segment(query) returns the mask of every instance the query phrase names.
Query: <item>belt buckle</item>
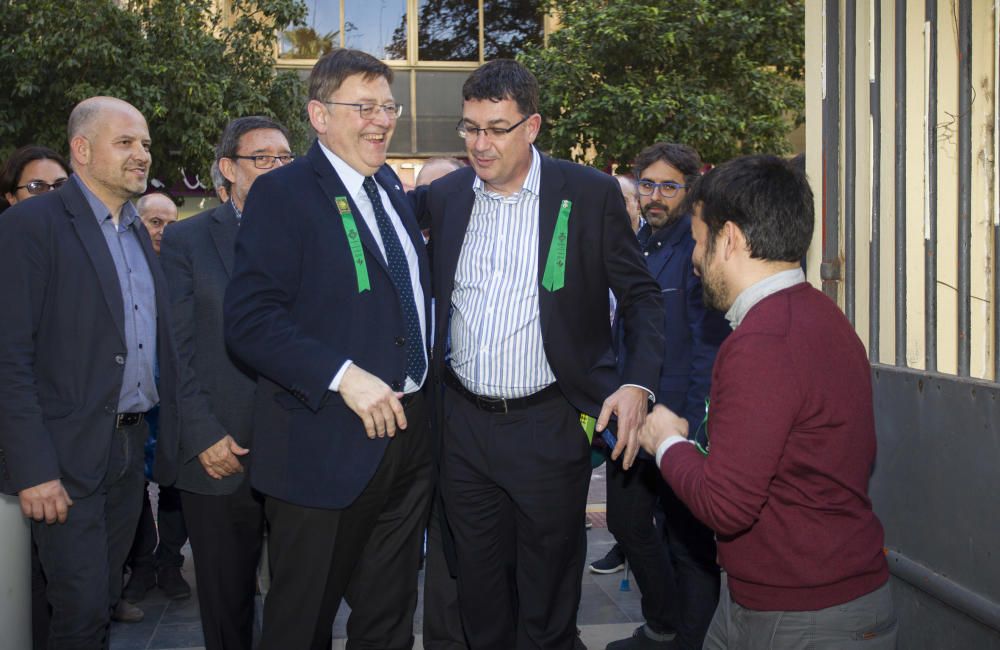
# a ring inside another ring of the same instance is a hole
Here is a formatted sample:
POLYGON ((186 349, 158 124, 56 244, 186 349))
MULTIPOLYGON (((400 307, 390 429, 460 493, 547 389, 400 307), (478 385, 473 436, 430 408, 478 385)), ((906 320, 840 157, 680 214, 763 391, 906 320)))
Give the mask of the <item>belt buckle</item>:
POLYGON ((480 408, 495 413, 507 414, 509 411, 507 401, 505 398, 487 398, 480 396, 476 396, 477 402, 479 402, 480 408))

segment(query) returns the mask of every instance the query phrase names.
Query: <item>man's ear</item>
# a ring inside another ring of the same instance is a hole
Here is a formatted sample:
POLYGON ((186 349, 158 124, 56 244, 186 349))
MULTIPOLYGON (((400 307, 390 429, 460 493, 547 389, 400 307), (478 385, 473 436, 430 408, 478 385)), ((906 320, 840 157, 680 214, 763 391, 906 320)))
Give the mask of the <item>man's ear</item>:
POLYGON ((328 129, 328 123, 331 116, 324 104, 316 100, 310 100, 307 105, 307 111, 310 123, 313 129, 319 134, 325 134, 328 129))
POLYGON ((741 229, 733 221, 726 221, 723 226, 720 235, 723 239, 721 243, 725 259, 729 259, 741 251, 748 250, 748 246, 741 229))
POLYGON ((70 141, 70 156, 72 160, 84 165, 89 164, 91 153, 91 146, 89 140, 82 135, 77 134, 70 141))
POLYGON ((234 166, 235 162, 231 159, 227 157, 219 158, 219 172, 231 183, 235 183, 235 173, 234 166))

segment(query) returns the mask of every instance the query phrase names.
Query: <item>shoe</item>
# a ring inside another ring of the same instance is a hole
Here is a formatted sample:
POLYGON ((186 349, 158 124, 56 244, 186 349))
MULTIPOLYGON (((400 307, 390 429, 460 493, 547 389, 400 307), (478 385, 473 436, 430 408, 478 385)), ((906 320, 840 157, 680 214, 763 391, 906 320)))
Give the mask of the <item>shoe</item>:
POLYGON ((191 593, 190 585, 183 578, 179 567, 165 567, 158 570, 157 575, 157 584, 167 597, 172 600, 184 599, 190 597, 191 593))
POLYGON ((141 622, 144 618, 144 614, 143 610, 121 598, 112 612, 111 617, 112 621, 124 623, 136 623, 141 622))
POLYGON ((130 574, 129 578, 122 592, 122 599, 133 604, 143 600, 148 590, 152 588, 156 585, 156 575, 150 567, 149 569, 133 569, 130 574))
POLYGON ((593 525, 588 516, 585 515, 585 529, 588 530, 593 528, 593 525))
POLYGON ((606 646, 606 650, 675 650, 677 646, 674 640, 676 635, 673 632, 659 636, 665 637, 665 640, 655 640, 646 634, 646 625, 641 625, 636 629, 631 637, 612 642, 606 646))
POLYGON ((590 564, 588 568, 590 572, 597 574, 612 574, 624 570, 625 566, 625 558, 620 546, 616 543, 603 558, 590 564))

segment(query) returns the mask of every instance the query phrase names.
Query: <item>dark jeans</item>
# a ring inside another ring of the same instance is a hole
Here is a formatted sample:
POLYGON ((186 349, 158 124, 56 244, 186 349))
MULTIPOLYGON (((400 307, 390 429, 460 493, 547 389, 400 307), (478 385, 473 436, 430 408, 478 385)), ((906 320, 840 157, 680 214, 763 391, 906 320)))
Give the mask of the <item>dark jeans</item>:
POLYGON ((451 576, 444 552, 441 526, 446 525, 441 514, 443 507, 440 498, 436 498, 432 505, 427 531, 427 551, 425 565, 423 626, 423 645, 426 650, 467 650, 460 614, 457 584, 457 580, 451 576))
POLYGON ((158 509, 157 521, 154 520, 147 482, 143 491, 143 500, 142 511, 136 535, 130 551, 127 565, 133 572, 152 571, 168 567, 182 567, 184 559, 181 550, 187 540, 188 535, 183 516, 182 505, 179 491, 171 486, 159 486, 158 509))
POLYGON ((111 609, 116 605, 121 593, 123 565, 133 538, 141 509, 141 491, 143 482, 142 451, 148 430, 145 423, 115 430, 107 470, 102 483, 92 495, 74 497, 65 524, 32 523, 32 532, 46 584, 46 594, 52 609, 48 648, 91 650, 107 647, 111 609))
POLYGON ((623 548, 642 595, 642 611, 647 624, 656 632, 677 631, 675 643, 682 650, 700 650, 717 603, 719 590, 719 569, 715 562, 716 550, 713 532, 697 520, 664 482, 654 462, 640 459, 629 471, 623 471, 618 463, 608 462, 607 501, 609 529, 623 548), (662 533, 653 523, 654 510, 658 499, 662 506, 664 522, 662 533))

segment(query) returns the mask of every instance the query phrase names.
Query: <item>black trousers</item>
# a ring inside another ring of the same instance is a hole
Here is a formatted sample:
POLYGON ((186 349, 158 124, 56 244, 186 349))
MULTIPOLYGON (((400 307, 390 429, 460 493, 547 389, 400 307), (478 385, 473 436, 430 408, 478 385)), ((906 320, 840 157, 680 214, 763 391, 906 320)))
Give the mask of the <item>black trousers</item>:
POLYGON ((442 526, 447 525, 442 516, 443 504, 439 498, 432 504, 430 517, 427 529, 427 548, 425 564, 423 614, 423 646, 425 650, 468 650, 460 615, 457 581, 450 573, 443 547, 443 535, 442 526))
POLYGON ((200 612, 206 650, 251 650, 253 633, 254 605, 257 571, 261 553, 265 525, 263 496, 251 489, 248 475, 234 492, 226 495, 204 495, 182 490, 180 494, 194 561, 200 612))
POLYGON ((417 580, 423 535, 431 497, 432 478, 425 401, 419 393, 405 406, 409 427, 392 438, 372 480, 354 503, 342 510, 307 508, 266 496, 265 509, 269 527, 268 550, 273 582, 264 604, 263 634, 257 650, 328 649, 331 643, 332 625, 342 598, 352 609, 347 625, 347 649, 397 650, 413 647, 413 618, 417 600, 417 580))
POLYGON ((172 486, 158 486, 158 510, 155 522, 147 483, 146 483, 140 520, 126 565, 134 572, 149 572, 168 567, 182 567, 184 559, 181 550, 188 537, 182 507, 180 491, 172 486))
POLYGON ((580 597, 585 547, 581 531, 591 470, 588 441, 580 425, 578 412, 561 396, 533 406, 503 414, 487 414, 448 387, 445 397, 444 436, 441 481, 447 516, 455 536, 458 564, 458 588, 462 618, 470 648, 477 650, 571 650, 576 639, 575 624, 580 597))
POLYGON ((93 494, 74 498, 65 524, 50 524, 32 521, 31 528, 46 586, 46 596, 52 609, 48 645, 51 650, 73 649, 88 650, 107 648, 111 609, 117 604, 122 589, 122 569, 135 532, 140 512, 143 482, 143 447, 149 429, 144 422, 134 426, 114 430, 108 466, 103 482, 93 494))
POLYGON ((640 590, 642 611, 646 623, 656 632, 677 631, 676 645, 683 650, 700 650, 718 600, 719 569, 715 562, 716 549, 713 532, 697 520, 664 482, 654 461, 640 459, 629 471, 622 470, 619 463, 609 461, 607 465, 607 504, 609 529, 621 545, 640 590), (664 511, 664 529, 661 533, 653 523, 654 507, 659 499, 664 511))

